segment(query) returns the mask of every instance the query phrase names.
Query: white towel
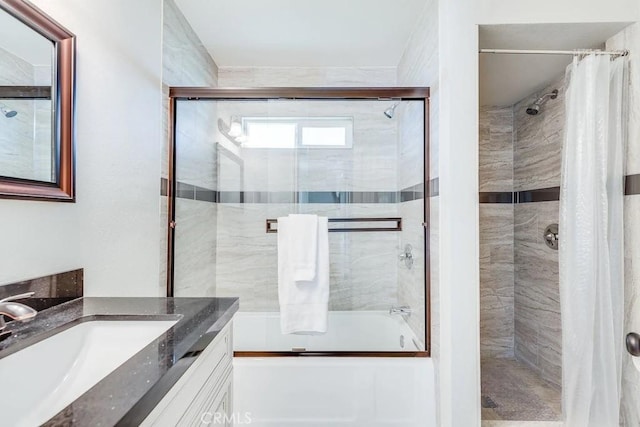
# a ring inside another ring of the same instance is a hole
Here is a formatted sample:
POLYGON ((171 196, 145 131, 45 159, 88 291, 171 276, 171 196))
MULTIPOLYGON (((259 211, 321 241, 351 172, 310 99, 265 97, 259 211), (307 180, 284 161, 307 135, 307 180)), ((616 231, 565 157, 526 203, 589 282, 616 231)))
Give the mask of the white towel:
POLYGON ((314 280, 316 273, 317 252, 318 244, 318 216, 305 214, 290 214, 288 217, 288 237, 291 250, 290 256, 290 260, 293 270, 293 280, 297 282, 302 281, 310 281, 314 280))
POLYGON ((327 328, 329 289, 329 256, 328 233, 328 220, 324 217, 318 217, 314 242, 316 246, 315 267, 312 280, 295 281, 294 276, 295 249, 305 244, 296 240, 307 237, 313 233, 294 234, 297 229, 293 225, 291 217, 280 217, 278 221, 278 285, 280 308, 281 330, 283 334, 321 334, 326 332, 327 328))

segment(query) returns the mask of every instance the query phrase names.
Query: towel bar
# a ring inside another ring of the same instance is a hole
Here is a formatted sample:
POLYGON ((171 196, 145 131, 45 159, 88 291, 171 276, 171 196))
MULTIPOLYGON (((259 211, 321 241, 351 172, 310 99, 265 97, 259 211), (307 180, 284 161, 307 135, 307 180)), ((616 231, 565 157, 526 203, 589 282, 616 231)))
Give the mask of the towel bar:
MULTIPOLYGON (((361 227, 329 228, 328 232, 371 232, 394 231, 402 231, 402 218, 391 217, 389 218, 329 218, 327 222, 332 223, 374 222, 393 222, 396 224, 391 227, 361 227)), ((278 220, 276 219, 266 219, 266 233, 277 233, 277 228, 275 228, 271 225, 277 224, 278 220)))

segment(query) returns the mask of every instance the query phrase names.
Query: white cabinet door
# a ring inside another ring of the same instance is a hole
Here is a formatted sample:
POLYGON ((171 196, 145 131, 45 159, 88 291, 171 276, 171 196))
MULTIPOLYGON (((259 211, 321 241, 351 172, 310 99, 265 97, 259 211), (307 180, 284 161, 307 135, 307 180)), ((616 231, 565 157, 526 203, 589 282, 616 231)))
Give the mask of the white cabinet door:
POLYGON ((224 411, 221 419, 231 419, 231 396, 229 392, 233 378, 232 371, 232 326, 230 321, 218 335, 204 350, 178 381, 158 404, 141 425, 159 427, 215 425, 225 425, 213 422, 213 417, 222 403, 224 411))

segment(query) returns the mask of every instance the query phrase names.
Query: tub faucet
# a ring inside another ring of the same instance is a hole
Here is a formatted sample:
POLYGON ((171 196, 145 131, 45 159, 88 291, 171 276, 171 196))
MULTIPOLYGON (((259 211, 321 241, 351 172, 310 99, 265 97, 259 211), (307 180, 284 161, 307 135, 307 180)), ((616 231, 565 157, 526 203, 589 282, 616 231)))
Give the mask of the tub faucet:
POLYGON ((37 311, 26 305, 14 301, 31 297, 36 293, 34 292, 26 293, 8 297, 0 300, 0 334, 2 334, 6 326, 3 315, 7 316, 14 320, 23 321, 35 317, 37 313, 37 311))
POLYGON ((405 316, 410 316, 413 310, 408 306, 399 306, 401 307, 392 306, 389 311, 390 316, 391 315, 400 315, 404 317, 405 316))

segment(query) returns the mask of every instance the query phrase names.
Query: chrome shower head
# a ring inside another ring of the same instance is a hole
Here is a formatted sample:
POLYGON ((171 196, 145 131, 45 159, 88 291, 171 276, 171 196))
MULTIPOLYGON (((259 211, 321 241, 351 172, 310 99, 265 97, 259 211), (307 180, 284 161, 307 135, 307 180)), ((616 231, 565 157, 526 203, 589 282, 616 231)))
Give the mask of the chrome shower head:
POLYGON ((540 110, 540 106, 537 104, 533 104, 529 106, 528 106, 526 110, 526 113, 530 115, 536 115, 538 114, 540 110))
POLYGON ((400 104, 400 102, 396 102, 395 104, 385 110, 384 113, 385 116, 390 119, 394 117, 396 107, 400 104))
POLYGON ((535 115, 539 114, 541 106, 545 104, 548 99, 556 99, 558 95, 558 90, 554 89, 552 92, 545 94, 540 97, 532 104, 527 107, 526 113, 530 115, 535 115))
POLYGON ((17 115, 17 111, 8 109, 6 106, 2 105, 0 105, 0 112, 7 118, 11 118, 16 116, 17 115))

